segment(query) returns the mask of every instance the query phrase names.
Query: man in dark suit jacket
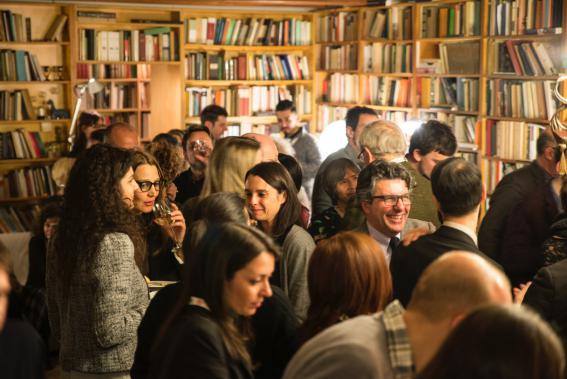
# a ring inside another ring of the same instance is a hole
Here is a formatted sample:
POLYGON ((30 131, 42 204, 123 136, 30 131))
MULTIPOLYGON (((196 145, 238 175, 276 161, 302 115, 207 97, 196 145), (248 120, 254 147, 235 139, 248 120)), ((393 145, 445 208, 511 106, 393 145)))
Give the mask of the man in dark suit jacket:
POLYGON ((410 195, 413 180, 408 170, 398 163, 381 160, 375 160, 366 166, 359 174, 357 186, 357 195, 361 209, 365 216, 365 221, 355 230, 371 235, 379 244, 389 261, 393 247, 397 245, 405 233, 412 229, 421 227, 430 232, 436 229, 433 224, 418 220, 408 218, 412 203, 410 195))
POLYGON ((500 263, 502 236, 508 217, 515 206, 531 192, 548 181, 557 174, 556 165, 558 160, 557 155, 557 145, 551 132, 546 131, 540 135, 537 141, 537 158, 530 164, 503 177, 491 195, 489 208, 481 224, 479 231, 479 248, 487 255, 500 263))
POLYGON ((390 265, 393 283, 394 297, 399 300, 405 305, 409 302, 412 292, 419 277, 429 264, 444 253, 455 250, 472 252, 483 255, 477 247, 477 238, 475 234, 480 204, 484 196, 484 192, 480 172, 475 165, 460 158, 450 158, 437 164, 432 172, 431 181, 435 202, 443 218, 443 225, 433 234, 423 236, 406 247, 400 246, 394 251, 390 265))

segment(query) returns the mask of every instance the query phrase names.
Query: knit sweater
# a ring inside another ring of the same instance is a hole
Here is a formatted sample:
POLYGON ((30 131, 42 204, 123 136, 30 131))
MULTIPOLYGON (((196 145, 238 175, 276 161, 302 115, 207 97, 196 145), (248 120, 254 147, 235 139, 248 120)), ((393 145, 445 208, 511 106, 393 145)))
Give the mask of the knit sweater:
POLYGON ((134 246, 129 237, 121 233, 110 233, 103 238, 90 263, 79 262, 72 278, 73 285, 64 294, 58 275, 59 268, 53 266, 53 259, 49 259, 47 271, 47 283, 49 318, 54 336, 60 340, 60 359, 63 370, 67 371, 71 370, 88 373, 107 373, 128 371, 132 365, 137 340, 136 331, 149 301, 147 285, 134 260, 134 246))

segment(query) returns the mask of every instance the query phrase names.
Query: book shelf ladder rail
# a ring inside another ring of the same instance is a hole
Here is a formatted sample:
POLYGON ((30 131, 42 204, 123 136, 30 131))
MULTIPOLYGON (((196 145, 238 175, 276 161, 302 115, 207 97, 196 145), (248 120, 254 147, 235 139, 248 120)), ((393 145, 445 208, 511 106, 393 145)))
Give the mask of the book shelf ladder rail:
POLYGON ((103 90, 106 87, 102 84, 97 82, 94 78, 90 78, 86 84, 80 85, 75 86, 75 94, 77 98, 70 127, 68 141, 70 145, 69 149, 72 149, 74 143, 75 135, 75 130, 79 112, 82 101, 82 98, 87 91, 90 94, 95 94, 103 90))
POLYGON ((561 74, 557 80, 555 85, 554 94, 559 104, 556 111, 550 121, 551 130, 558 145, 561 150, 561 155, 559 172, 562 176, 567 174, 567 159, 566 155, 567 151, 567 126, 563 123, 561 115, 564 111, 567 111, 567 98, 561 94, 561 84, 567 80, 567 74, 561 74))

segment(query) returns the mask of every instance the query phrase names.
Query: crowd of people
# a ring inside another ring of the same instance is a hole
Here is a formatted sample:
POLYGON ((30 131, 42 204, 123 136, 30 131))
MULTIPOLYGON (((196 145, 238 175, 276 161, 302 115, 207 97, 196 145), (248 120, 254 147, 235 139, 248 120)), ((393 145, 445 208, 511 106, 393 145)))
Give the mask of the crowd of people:
POLYGON ((557 379, 566 377, 564 349, 567 339, 567 286, 562 285, 567 263, 567 179, 557 171, 563 155, 559 139, 549 129, 539 135, 536 161, 505 176, 491 195, 488 211, 479 226, 479 212, 487 196, 478 166, 456 156, 457 142, 450 126, 432 119, 422 124, 408 139, 398 124, 381 119, 370 107, 352 107, 345 117, 347 145, 322 161, 314 137, 306 130, 292 102, 285 99, 275 109, 283 140, 253 133, 225 138, 228 112, 215 104, 203 108, 200 125, 159 134, 149 143, 140 144, 137 129, 125 123, 100 126, 100 116, 83 112, 70 154, 56 163, 53 171, 61 194, 45 205, 29 250, 30 269, 27 283, 20 285, 14 280, 8 251, 0 245, 0 352, 0 371, 9 378, 43 377, 46 367, 59 365, 62 378, 316 378, 463 378, 557 379), (57 360, 50 359, 50 352, 58 352, 57 360))

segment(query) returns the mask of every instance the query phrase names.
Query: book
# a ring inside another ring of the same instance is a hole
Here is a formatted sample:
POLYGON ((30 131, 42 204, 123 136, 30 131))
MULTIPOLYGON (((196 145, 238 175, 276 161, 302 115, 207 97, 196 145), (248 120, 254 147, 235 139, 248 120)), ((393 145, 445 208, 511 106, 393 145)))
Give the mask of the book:
POLYGON ((61 41, 62 39, 61 35, 62 35, 63 28, 68 19, 67 15, 63 14, 59 14, 52 23, 45 35, 44 38, 45 41, 61 41))

